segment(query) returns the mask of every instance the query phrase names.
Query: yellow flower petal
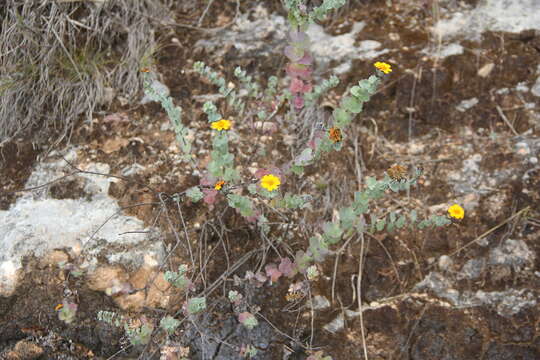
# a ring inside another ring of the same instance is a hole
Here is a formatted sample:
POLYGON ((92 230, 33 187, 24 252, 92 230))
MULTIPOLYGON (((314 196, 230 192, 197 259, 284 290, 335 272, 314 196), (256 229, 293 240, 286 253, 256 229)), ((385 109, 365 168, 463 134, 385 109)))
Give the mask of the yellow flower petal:
POLYGON ((376 68, 386 74, 392 72, 391 65, 387 63, 383 62, 376 62, 374 65, 376 68))
POLYGON ((211 128, 220 131, 225 130, 229 130, 231 127, 231 121, 225 119, 221 119, 221 120, 214 122, 211 123, 211 128))
POLYGON ((456 219, 463 219, 464 217, 464 210, 460 205, 456 204, 450 206, 448 210, 449 216, 456 219))
POLYGON ((263 188, 269 191, 273 191, 279 187, 281 183, 280 179, 276 176, 271 174, 267 174, 269 175, 264 175, 261 179, 260 184, 263 188))

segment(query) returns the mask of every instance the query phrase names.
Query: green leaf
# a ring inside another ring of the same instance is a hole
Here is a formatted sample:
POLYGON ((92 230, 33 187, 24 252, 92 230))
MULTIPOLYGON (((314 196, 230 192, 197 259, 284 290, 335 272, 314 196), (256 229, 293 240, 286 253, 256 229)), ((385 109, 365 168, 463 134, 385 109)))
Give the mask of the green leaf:
POLYGON ((253 184, 249 184, 247 188, 250 194, 254 195, 258 193, 258 186, 256 184, 252 183, 253 184))
POLYGON ((393 181, 389 183, 389 189, 395 193, 399 192, 399 191, 401 188, 400 183, 395 181, 393 181))
POLYGON ((355 213, 358 215, 366 213, 369 209, 369 205, 366 203, 367 204, 361 203, 357 204, 355 204, 355 213))
POLYGON ((329 245, 330 244, 335 244, 339 242, 343 233, 343 231, 338 223, 328 222, 326 222, 323 226, 323 228, 324 232, 323 237, 329 245))
POLYGON ((212 176, 216 177, 217 178, 222 178, 222 167, 220 163, 216 161, 213 160, 209 162, 208 166, 208 170, 212 176))
POLYGON ((317 262, 322 262, 327 254, 329 253, 328 249, 328 245, 321 236, 314 236, 309 239, 309 250, 313 255, 313 259, 317 262))
POLYGON ((370 231, 373 232, 375 231, 375 225, 377 221, 377 218, 375 214, 370 214, 370 231))
POLYGON ((309 165, 312 161, 314 156, 313 151, 312 149, 308 147, 303 150, 300 155, 295 158, 294 164, 298 166, 304 166, 309 165))
POLYGON ((166 331, 169 335, 172 335, 180 324, 181 322, 178 320, 169 315, 168 315, 161 319, 160 323, 160 327, 166 331))
POLYGON ((380 80, 377 76, 373 75, 371 75, 367 80, 369 83, 375 87, 375 89, 376 91, 376 87, 380 81, 380 80))
POLYGON ((352 118, 351 116, 348 112, 341 108, 337 108, 333 110, 334 121, 336 126, 342 128, 344 128, 348 126, 351 122, 352 118))
POLYGON ((370 176, 366 177, 366 184, 369 189, 375 189, 377 185, 377 180, 373 177, 368 177, 370 176))
POLYGON ((304 171, 304 167, 302 166, 296 165, 292 165, 291 168, 290 168, 293 173, 299 176, 303 175, 304 171))
POLYGON ((403 215, 399 217, 396 223, 396 226, 401 229, 406 223, 406 216, 403 215))
POLYGON ((353 96, 358 98, 363 91, 362 90, 359 86, 353 86, 350 90, 350 91, 353 96))
POLYGON ((416 225, 417 219, 417 214, 416 210, 412 210, 410 214, 409 215, 409 228, 413 230, 416 225))
POLYGON ((341 225, 345 231, 346 231, 351 228, 354 224, 357 218, 353 207, 347 207, 340 209, 339 213, 341 225))
POLYGON ((439 227, 442 226, 447 225, 451 223, 451 220, 444 216, 434 216, 433 223, 434 221, 435 226, 439 227))
POLYGON ((202 311, 206 308, 206 301, 205 297, 196 297, 188 300, 186 310, 187 308, 187 312, 191 315, 196 314, 202 311))
POLYGON ((297 194, 290 195, 292 194, 286 194, 283 199, 282 202, 282 206, 289 209, 296 209, 303 208, 306 203, 306 196, 296 195, 297 194))
POLYGON ((269 191, 263 188, 260 188, 259 190, 259 194, 269 199, 272 199, 279 195, 279 191, 277 189, 272 191, 269 191))
POLYGON ((382 231, 384 228, 386 224, 386 219, 382 218, 384 219, 379 219, 376 223, 376 230, 378 231, 382 231))
POLYGON ((226 133, 221 132, 215 135, 213 141, 213 146, 216 151, 223 152, 227 152, 228 150, 228 137, 226 133))
POLYGON ((240 211, 240 214, 245 217, 252 216, 253 214, 253 210, 251 200, 248 198, 240 195, 234 194, 228 194, 227 197, 229 205, 230 206, 240 211))
POLYGON ((364 213, 368 211, 369 207, 369 198, 365 192, 355 192, 355 199, 353 204, 356 216, 364 213))
POLYGON ((200 201, 204 196, 204 195, 200 189, 198 188, 200 187, 195 186, 186 190, 186 195, 191 201, 196 202, 200 201))
POLYGON ((344 109, 351 112, 352 113, 357 114, 361 112, 362 110, 362 103, 355 98, 353 97, 345 97, 342 101, 342 105, 344 109))
POLYGON ((310 254, 306 253, 305 254, 302 250, 298 250, 296 254, 295 259, 295 263, 298 270, 298 271, 302 272, 308 268, 310 263, 313 261, 313 258, 310 254))
POLYGON ((428 219, 424 219, 426 220, 423 220, 418 224, 418 228, 421 229, 423 229, 431 225, 431 221, 428 219))
POLYGON ((229 182, 235 182, 239 180, 241 178, 235 168, 226 168, 224 172, 223 179, 224 181, 229 182))

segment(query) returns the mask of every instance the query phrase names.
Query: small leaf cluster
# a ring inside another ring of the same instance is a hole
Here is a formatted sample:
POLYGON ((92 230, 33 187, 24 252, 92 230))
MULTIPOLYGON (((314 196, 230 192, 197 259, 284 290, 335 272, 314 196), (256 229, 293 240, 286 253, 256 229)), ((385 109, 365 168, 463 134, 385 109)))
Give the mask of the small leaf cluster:
POLYGON ((186 190, 186 196, 193 202, 197 202, 204 198, 204 194, 197 185, 186 190))
POLYGON ((354 116, 362 112, 363 104, 368 101, 372 95, 374 95, 381 80, 377 75, 372 75, 367 79, 360 80, 358 84, 350 89, 350 96, 343 97, 338 108, 335 109, 333 113, 335 121, 335 126, 344 129, 351 123, 353 116, 354 116))
POLYGON ((340 82, 338 76, 333 75, 328 79, 323 80, 320 85, 315 85, 312 91, 304 94, 304 98, 307 106, 313 106, 320 97, 325 93, 332 88, 336 87, 340 82))
POLYGON ((238 319, 241 324, 245 326, 248 330, 251 330, 258 325, 258 321, 253 314, 252 314, 248 312, 243 312, 238 315, 238 319))
POLYGON ((164 330, 170 335, 172 335, 181 323, 180 321, 176 319, 169 315, 167 315, 160 320, 160 327, 164 330))
POLYGON ((64 300, 62 304, 61 303, 61 307, 58 311, 58 319, 68 324, 72 323, 75 319, 77 311, 78 305, 74 303, 67 300, 64 300))
POLYGON ((133 321, 123 316, 111 311, 99 311, 97 315, 97 319, 107 323, 110 325, 118 327, 123 327, 126 335, 132 345, 145 345, 149 343, 155 326, 145 317, 143 315, 140 320, 133 321))
POLYGON ((305 0, 285 0, 284 5, 288 13, 288 22, 294 27, 305 28, 308 24, 312 23, 316 20, 320 21, 325 19, 328 12, 339 8, 346 4, 346 0, 324 0, 320 6, 315 7, 308 13, 306 6, 304 4, 305 0))
POLYGON ((234 290, 230 290, 228 294, 229 301, 232 303, 234 312, 237 316, 240 323, 244 325, 248 330, 251 330, 258 325, 258 321, 253 314, 247 311, 248 305, 246 299, 239 292, 234 290))
POLYGON ((312 92, 311 77, 312 70, 311 66, 313 59, 309 51, 310 41, 308 34, 300 30, 293 29, 289 31, 289 45, 285 47, 284 54, 291 61, 287 64, 286 71, 291 80, 287 96, 296 110, 302 109, 305 104, 304 94, 312 92))
POLYGON ((218 90, 220 94, 226 97, 230 94, 233 90, 227 87, 225 79, 222 77, 217 72, 213 70, 202 61, 198 61, 193 64, 193 69, 200 74, 205 77, 213 84, 219 86, 218 90))
POLYGON ((236 67, 234 71, 234 75, 237 77, 247 90, 248 92, 248 97, 255 98, 259 95, 260 90, 260 86, 258 83, 254 82, 252 77, 251 75, 247 75, 247 72, 240 67, 236 67))
MULTIPOLYGON (((193 69, 201 75, 205 77, 213 84, 219 87, 218 90, 221 95, 227 98, 228 104, 232 106, 235 110, 239 112, 243 112, 245 105, 244 103, 234 89, 226 86, 226 80, 222 77, 218 73, 201 61, 196 61, 193 66, 193 69)), ((217 121, 216 119, 211 121, 217 121)), ((241 69, 238 71, 242 71, 241 69)))
POLYGON ((239 211, 241 215, 245 217, 251 217, 254 213, 253 205, 252 201, 248 197, 236 194, 228 194, 227 198, 229 206, 239 211))
POLYGON ((217 179, 221 179, 227 182, 233 182, 238 180, 239 176, 234 166, 234 155, 229 152, 229 138, 227 132, 219 132, 213 137, 212 143, 211 160, 208 165, 208 170, 211 175, 217 179))
POLYGON ((301 209, 306 207, 312 199, 311 195, 304 194, 300 195, 296 194, 286 193, 283 197, 274 201, 274 206, 285 209, 301 209))
POLYGON ((177 141, 185 155, 189 155, 191 151, 191 143, 188 139, 189 132, 188 128, 183 125, 181 120, 182 110, 180 106, 174 106, 174 104, 171 97, 156 91, 152 86, 149 73, 143 73, 143 87, 145 94, 153 100, 159 102, 166 112, 173 126, 176 136, 177 141))
POLYGON ((169 271, 165 271, 164 276, 165 280, 170 283, 174 286, 182 291, 190 289, 192 285, 191 281, 186 275, 188 269, 187 265, 183 264, 179 266, 179 267, 177 272, 169 271))
POLYGON ((206 298, 204 297, 194 297, 189 299, 186 303, 184 307, 185 313, 188 315, 194 315, 199 313, 206 309, 206 298))
POLYGON ((243 344, 241 347, 240 352, 240 356, 250 359, 256 356, 258 352, 257 348, 251 345, 247 345, 243 344))
POLYGON ((132 345, 145 345, 149 343, 155 326, 151 323, 143 320, 143 323, 139 326, 133 326, 126 323, 124 324, 124 328, 126 335, 129 339, 132 345))

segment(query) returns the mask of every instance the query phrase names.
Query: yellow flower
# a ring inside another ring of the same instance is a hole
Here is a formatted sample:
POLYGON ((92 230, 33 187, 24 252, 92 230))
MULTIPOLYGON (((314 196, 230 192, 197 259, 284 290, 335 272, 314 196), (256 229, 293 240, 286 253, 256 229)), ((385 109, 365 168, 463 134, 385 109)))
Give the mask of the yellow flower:
POLYGON ((219 191, 219 189, 220 191, 225 183, 226 182, 222 180, 217 182, 216 183, 214 187, 214 189, 219 191))
POLYGON ((63 304, 59 303, 61 304, 59 304, 55 307, 55 311, 58 311, 63 308, 63 304))
POLYGON ((269 175, 264 175, 261 179, 260 184, 263 188, 269 191, 273 191, 279 187, 281 183, 280 179, 276 176, 271 174, 267 174, 269 175))
POLYGON ((451 206, 450 206, 448 210, 449 216, 456 219, 463 219, 464 215, 464 209, 460 206, 461 205, 455 204, 451 206))
POLYGON ((383 62, 376 62, 374 65, 376 68, 386 74, 392 72, 391 65, 387 63, 383 62))
POLYGON ((222 120, 216 121, 211 123, 211 128, 219 131, 224 130, 229 130, 231 127, 231 121, 224 119, 220 119, 222 120))

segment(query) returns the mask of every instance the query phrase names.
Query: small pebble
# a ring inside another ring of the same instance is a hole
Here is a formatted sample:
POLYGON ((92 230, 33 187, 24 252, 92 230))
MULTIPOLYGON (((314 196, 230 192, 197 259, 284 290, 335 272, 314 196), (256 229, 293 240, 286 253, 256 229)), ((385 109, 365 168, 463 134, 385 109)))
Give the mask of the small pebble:
POLYGON ((453 261, 449 256, 445 255, 444 255, 439 258, 438 263, 439 268, 444 271, 448 271, 451 266, 452 266, 453 262, 453 261))

